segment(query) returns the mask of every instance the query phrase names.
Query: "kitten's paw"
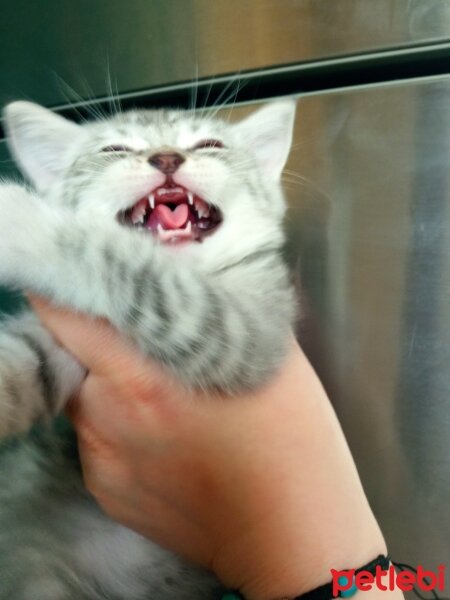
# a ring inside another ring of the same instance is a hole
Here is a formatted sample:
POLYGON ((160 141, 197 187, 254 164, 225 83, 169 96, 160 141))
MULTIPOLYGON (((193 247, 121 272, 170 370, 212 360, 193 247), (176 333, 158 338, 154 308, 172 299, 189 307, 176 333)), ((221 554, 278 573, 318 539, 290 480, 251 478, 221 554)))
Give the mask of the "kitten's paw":
POLYGON ((33 260, 33 255, 36 255, 38 239, 46 234, 42 230, 43 219, 42 210, 42 201, 26 189, 18 185, 10 184, 0 184, 0 284, 15 284, 19 275, 27 261, 33 260))
POLYGON ((68 399, 77 393, 85 376, 85 369, 69 354, 57 344, 32 313, 25 312, 20 316, 11 318, 1 323, 0 331, 0 439, 26 432, 37 422, 48 422, 63 409, 68 399))

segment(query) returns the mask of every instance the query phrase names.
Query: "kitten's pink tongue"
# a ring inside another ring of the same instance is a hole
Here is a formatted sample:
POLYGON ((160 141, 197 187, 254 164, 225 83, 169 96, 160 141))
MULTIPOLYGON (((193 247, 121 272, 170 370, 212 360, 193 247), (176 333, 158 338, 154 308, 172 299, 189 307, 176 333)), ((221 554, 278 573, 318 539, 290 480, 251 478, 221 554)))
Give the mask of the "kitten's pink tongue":
POLYGON ((172 211, 169 207, 163 204, 158 204, 152 212, 147 225, 152 228, 156 228, 158 224, 161 224, 164 229, 181 229, 185 226, 189 216, 189 209, 187 204, 180 204, 172 211))

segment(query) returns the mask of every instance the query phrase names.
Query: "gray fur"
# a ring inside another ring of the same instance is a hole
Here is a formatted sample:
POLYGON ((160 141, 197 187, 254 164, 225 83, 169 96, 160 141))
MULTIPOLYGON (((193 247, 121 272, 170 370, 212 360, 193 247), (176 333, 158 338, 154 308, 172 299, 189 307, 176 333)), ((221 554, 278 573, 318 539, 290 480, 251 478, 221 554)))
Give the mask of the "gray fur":
MULTIPOLYGON (((294 300, 286 268, 281 260, 283 201, 278 180, 290 142, 294 105, 284 102, 237 126, 183 113, 159 111, 134 112, 80 127, 67 123, 32 105, 19 102, 6 109, 6 121, 14 155, 40 192, 9 184, 0 185, 0 283, 40 293, 54 301, 91 315, 106 318, 145 353, 161 362, 188 386, 236 394, 264 383, 275 371, 284 357, 294 312, 294 300), (149 178, 158 176, 146 162, 149 155, 167 145, 183 152, 193 181, 221 210, 225 218, 217 233, 196 246, 175 254, 145 233, 125 227, 114 216, 140 198, 149 178), (230 150, 195 152, 190 149, 196 139, 223 138, 230 150), (115 141, 137 146, 134 151, 109 158, 98 149, 115 141), (273 144, 273 155, 263 146, 273 144)), ((220 587, 214 578, 108 519, 83 488, 78 462, 73 456, 73 443, 49 430, 39 437, 17 438, 0 457, 0 600, 127 600, 215 598, 220 587)), ((28 431, 35 423, 51 421, 81 384, 85 371, 67 352, 58 346, 31 313, 8 321, 0 333, 0 437, 11 437, 28 431)))
POLYGON ((48 431, 3 451, 0 475, 0 599, 5 600, 130 600, 170 599, 219 598, 219 584, 208 574, 187 564, 138 535, 115 523, 105 516, 84 489, 70 440, 48 431), (16 480, 11 482, 11 473, 16 480))

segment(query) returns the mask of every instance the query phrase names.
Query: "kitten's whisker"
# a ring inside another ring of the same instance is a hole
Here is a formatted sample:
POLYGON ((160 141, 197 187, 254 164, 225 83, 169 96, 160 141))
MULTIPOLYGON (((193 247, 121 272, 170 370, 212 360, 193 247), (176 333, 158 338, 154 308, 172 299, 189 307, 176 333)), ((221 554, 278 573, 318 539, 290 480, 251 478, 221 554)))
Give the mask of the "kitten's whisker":
POLYGON ((198 62, 196 60, 195 73, 195 77, 193 83, 191 87, 190 100, 190 113, 192 117, 195 113, 197 104, 198 96, 199 71, 198 62))
POLYGON ((79 121, 83 122, 87 122, 88 120, 79 109, 79 107, 74 103, 73 99, 69 95, 69 91, 72 96, 76 96, 76 100, 78 104, 84 103, 84 99, 76 93, 66 81, 54 71, 53 72, 54 76, 56 77, 59 88, 60 93, 63 97, 71 109, 75 111, 78 116, 79 121))
MULTIPOLYGON (((76 101, 79 106, 92 118, 102 120, 106 117, 105 113, 101 111, 100 107, 96 103, 92 103, 89 98, 87 98, 81 95, 71 86, 64 80, 58 76, 59 82, 76 101)), ((74 105, 68 94, 61 90, 72 108, 77 111, 82 121, 87 122, 87 118, 83 116, 76 105, 74 105)))
POLYGON ((215 76, 213 76, 210 83, 208 87, 208 90, 202 107, 200 111, 200 118, 203 119, 205 118, 205 113, 207 112, 208 108, 207 106, 211 91, 215 80, 215 76))
POLYGON ((284 173, 301 179, 306 179, 304 176, 299 173, 295 171, 293 171, 289 169, 284 169, 284 173))
POLYGON ((281 180, 285 181, 289 180, 296 183, 301 184, 309 184, 311 183, 307 178, 303 177, 297 177, 293 175, 287 173, 283 173, 281 176, 281 180))
POLYGON ((236 102, 237 95, 240 89, 240 82, 241 84, 240 74, 236 74, 224 87, 211 108, 211 112, 208 112, 207 118, 210 120, 214 119, 214 118, 220 110, 224 108, 231 98, 234 96, 236 102), (236 89, 233 89, 231 93, 228 93, 232 85, 236 85, 236 89))
MULTIPOLYGON (((91 86, 90 86, 86 77, 85 77, 80 81, 84 86, 86 90, 86 96, 90 102, 94 105, 97 112, 101 120, 108 119, 110 116, 104 108, 100 102, 98 102, 98 94, 95 93, 91 86)), ((105 99, 108 100, 108 97, 105 99)))
MULTIPOLYGON (((118 95, 118 91, 114 92, 113 88, 112 81, 110 66, 109 54, 108 53, 106 59, 107 63, 106 70, 106 88, 109 94, 106 99, 107 99, 109 105, 109 109, 112 114, 120 114, 121 110, 120 101, 118 95)), ((117 78, 116 80, 116 91, 117 89, 117 78)))
POLYGON ((227 123, 229 123, 233 112, 233 110, 236 104, 238 95, 242 90, 248 83, 248 79, 247 81, 242 81, 242 79, 239 79, 237 88, 236 89, 233 100, 226 119, 227 123))

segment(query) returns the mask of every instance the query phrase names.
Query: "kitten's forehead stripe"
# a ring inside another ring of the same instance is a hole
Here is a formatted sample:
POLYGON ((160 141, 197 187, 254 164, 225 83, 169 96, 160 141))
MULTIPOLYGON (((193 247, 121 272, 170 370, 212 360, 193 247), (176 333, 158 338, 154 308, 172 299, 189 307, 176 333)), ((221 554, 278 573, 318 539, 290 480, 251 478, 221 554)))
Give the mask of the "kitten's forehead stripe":
POLYGON ((170 112, 162 109, 157 111, 145 110, 137 110, 121 114, 111 118, 110 121, 113 125, 116 121, 128 123, 132 125, 145 126, 143 127, 150 126, 159 127, 165 125, 173 125, 181 121, 182 113, 170 112))
POLYGON ((163 109, 158 111, 144 110, 138 110, 116 115, 102 122, 91 123, 87 125, 91 130, 93 138, 102 139, 105 129, 113 130, 120 135, 126 136, 130 134, 130 129, 135 130, 136 128, 140 130, 142 134, 148 133, 159 134, 163 136, 168 135, 173 131, 185 128, 193 133, 197 133, 203 128, 213 129, 219 133, 223 133, 225 129, 225 124, 218 120, 210 121, 204 118, 182 112, 167 111, 163 109))
POLYGON ((121 125, 116 125, 116 129, 119 134, 125 137, 128 135, 128 131, 126 127, 121 125))

